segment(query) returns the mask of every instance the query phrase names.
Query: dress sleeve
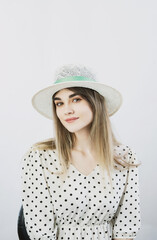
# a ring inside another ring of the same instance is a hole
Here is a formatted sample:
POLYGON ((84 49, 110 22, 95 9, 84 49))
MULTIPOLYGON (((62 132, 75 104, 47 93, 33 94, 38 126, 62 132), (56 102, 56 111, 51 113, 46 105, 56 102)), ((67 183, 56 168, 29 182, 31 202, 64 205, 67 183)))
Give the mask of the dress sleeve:
MULTIPOLYGON (((140 202, 139 181, 139 166, 134 166, 136 167, 129 166, 129 169, 127 169, 127 180, 123 194, 116 212, 112 220, 113 225, 112 232, 112 237, 113 239, 120 238, 135 238, 137 234, 141 227, 141 223, 140 202)), ((131 163, 142 163, 137 160, 136 153, 134 153, 130 148, 127 156, 127 160, 131 163)))
POLYGON ((22 158, 22 172, 21 176, 22 182, 22 194, 21 192, 22 198, 23 210, 25 222, 26 229, 29 236, 31 240, 48 240, 46 239, 52 240, 56 239, 57 227, 55 223, 55 219, 52 202, 51 195, 47 186, 46 181, 44 176, 43 167, 41 163, 40 154, 40 150, 35 149, 35 150, 31 147, 24 155, 22 158))

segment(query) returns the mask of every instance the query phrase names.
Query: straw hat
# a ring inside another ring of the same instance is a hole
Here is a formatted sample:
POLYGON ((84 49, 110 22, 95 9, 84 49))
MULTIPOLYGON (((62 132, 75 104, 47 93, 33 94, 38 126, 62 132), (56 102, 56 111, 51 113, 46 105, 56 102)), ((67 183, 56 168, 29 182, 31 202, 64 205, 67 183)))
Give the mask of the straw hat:
POLYGON ((95 76, 90 69, 85 66, 76 64, 69 64, 61 67, 56 70, 53 84, 37 92, 32 98, 32 104, 35 109, 36 110, 45 117, 52 120, 53 119, 52 110, 53 105, 52 102, 52 98, 53 94, 62 89, 72 87, 84 87, 92 89, 96 91, 101 94, 105 98, 106 102, 106 106, 108 111, 109 116, 111 116, 118 111, 122 103, 122 96, 119 91, 111 87, 97 81, 95 76))

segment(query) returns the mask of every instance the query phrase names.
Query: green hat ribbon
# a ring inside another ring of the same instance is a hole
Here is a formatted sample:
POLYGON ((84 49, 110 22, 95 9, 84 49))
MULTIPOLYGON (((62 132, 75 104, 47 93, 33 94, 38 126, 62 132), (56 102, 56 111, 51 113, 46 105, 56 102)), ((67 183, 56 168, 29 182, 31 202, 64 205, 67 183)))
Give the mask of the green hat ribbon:
POLYGON ((54 84, 59 83, 61 83, 71 81, 91 81, 89 82, 93 81, 91 82, 97 82, 95 80, 87 77, 81 76, 68 76, 70 77, 66 77, 61 79, 57 79, 54 83, 54 84))

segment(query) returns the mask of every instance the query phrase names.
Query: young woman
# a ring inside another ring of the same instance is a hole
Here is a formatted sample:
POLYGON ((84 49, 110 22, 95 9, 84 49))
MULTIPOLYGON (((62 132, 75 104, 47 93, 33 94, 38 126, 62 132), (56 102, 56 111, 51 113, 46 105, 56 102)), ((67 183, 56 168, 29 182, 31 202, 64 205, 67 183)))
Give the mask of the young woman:
POLYGON ((139 189, 139 178, 138 167, 141 163, 137 160, 136 153, 127 145, 120 143, 115 137, 113 133, 109 117, 118 111, 122 103, 122 96, 117 90, 102 83, 97 82, 95 75, 87 67, 80 65, 66 65, 56 70, 55 80, 52 86, 43 89, 35 94, 32 99, 33 107, 46 118, 53 120, 55 137, 32 145, 24 155, 22 159, 22 199, 25 222, 27 232, 31 240, 51 240, 55 239, 72 240, 76 239, 81 240, 88 240, 131 239, 135 238, 141 227, 140 198, 139 189))

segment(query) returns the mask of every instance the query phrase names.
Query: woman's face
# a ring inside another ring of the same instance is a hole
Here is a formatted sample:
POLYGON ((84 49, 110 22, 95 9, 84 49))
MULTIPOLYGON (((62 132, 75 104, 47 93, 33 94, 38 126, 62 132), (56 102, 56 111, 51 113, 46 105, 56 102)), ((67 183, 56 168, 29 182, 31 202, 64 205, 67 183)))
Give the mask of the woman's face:
POLYGON ((73 133, 77 132, 81 130, 87 130, 90 123, 92 122, 93 118, 93 113, 88 102, 79 95, 70 90, 66 89, 62 89, 64 90, 61 90, 55 95, 54 102, 56 106, 56 112, 57 116, 60 120, 63 125, 69 132, 73 132, 73 133), (70 118, 74 118, 72 117, 79 118, 75 120, 70 122, 67 122, 66 119, 70 118))

